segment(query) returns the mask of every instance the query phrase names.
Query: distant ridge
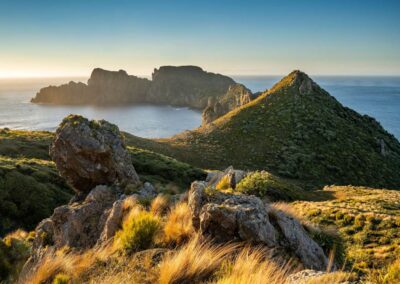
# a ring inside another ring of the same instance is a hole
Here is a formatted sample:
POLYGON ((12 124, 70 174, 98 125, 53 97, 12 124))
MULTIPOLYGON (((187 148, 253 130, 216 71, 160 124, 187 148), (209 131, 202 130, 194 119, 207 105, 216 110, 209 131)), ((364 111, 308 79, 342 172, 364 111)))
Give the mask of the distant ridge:
POLYGON ((206 107, 209 97, 214 97, 223 96, 231 85, 235 84, 234 80, 226 76, 205 71, 199 67, 195 66, 162 66, 158 69, 154 69, 151 80, 129 75, 124 70, 114 71, 110 71, 99 68, 95 68, 92 72, 87 84, 71 82, 60 86, 50 86, 41 89, 30 102, 37 103, 87 105, 104 105, 127 104, 143 103, 166 104, 191 107, 202 109, 206 107))
POLYGON ((303 72, 297 70, 292 72, 256 99, 195 130, 185 132, 169 139, 149 140, 131 137, 131 142, 167 154, 201 167, 210 168, 222 168, 232 165, 236 168, 249 169, 266 169, 283 176, 302 180, 315 185, 328 184, 341 184, 364 185, 400 189, 400 142, 390 134, 374 119, 343 106, 333 97, 320 87, 303 72))

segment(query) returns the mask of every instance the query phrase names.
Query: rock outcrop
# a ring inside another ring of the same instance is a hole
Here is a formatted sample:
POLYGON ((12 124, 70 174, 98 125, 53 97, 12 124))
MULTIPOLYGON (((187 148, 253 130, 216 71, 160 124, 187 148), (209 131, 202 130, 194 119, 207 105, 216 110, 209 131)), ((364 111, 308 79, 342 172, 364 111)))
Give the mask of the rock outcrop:
POLYGON ((163 66, 158 69, 155 69, 152 75, 152 81, 127 74, 125 70, 113 71, 109 71, 98 68, 94 69, 87 84, 71 82, 67 84, 59 86, 51 86, 41 89, 31 101, 35 103, 68 104, 97 105, 129 104, 138 103, 166 104, 203 109, 207 106, 208 97, 219 97, 225 94, 229 86, 235 84, 235 81, 229 77, 204 71, 200 67, 192 66, 163 66))
MULTIPOLYGON (((109 210, 117 199, 117 191, 107 186, 97 186, 91 191, 83 202, 78 202, 56 208, 53 214, 50 218, 44 220, 37 226, 36 231, 37 236, 34 249, 42 248, 47 245, 51 245, 58 248, 65 246, 73 248, 89 248, 96 244, 102 233, 109 214, 109 210)), ((108 236, 111 235, 107 232, 103 233, 108 236)))
POLYGON ((53 160, 56 164, 61 176, 65 178, 70 185, 75 189, 77 193, 87 193, 98 185, 108 185, 115 184, 122 187, 131 184, 138 184, 139 178, 131 162, 129 154, 126 149, 121 135, 117 126, 103 120, 99 121, 91 121, 80 116, 70 115, 63 120, 56 132, 55 137, 50 149, 50 154, 53 160))
POLYGON ((265 245, 272 248, 282 248, 291 252, 300 259, 306 267, 321 270, 327 269, 328 263, 328 259, 321 247, 308 235, 306 231, 297 219, 267 204, 264 204, 258 197, 238 194, 229 194, 220 192, 207 186, 207 182, 194 182, 189 192, 188 201, 192 216, 192 223, 201 235, 211 238, 218 242, 243 241, 265 245))
POLYGON ((155 189, 149 182, 140 187, 139 179, 133 167, 128 153, 125 148, 121 134, 116 126, 105 121, 91 121, 80 116, 70 115, 63 120, 56 132, 54 140, 51 146, 50 153, 60 173, 74 188, 81 198, 76 198, 67 205, 57 207, 49 218, 43 220, 36 228, 31 257, 24 267, 24 271, 28 271, 33 268, 48 251, 54 251, 63 247, 80 250, 90 248, 96 245, 103 245, 111 238, 120 227, 125 213, 141 197, 154 197, 157 193, 155 189), (133 186, 138 188, 138 194, 126 196, 123 192, 125 186, 133 186))
POLYGON ((187 106, 200 109, 204 109, 207 105, 209 97, 219 97, 226 93, 230 85, 235 84, 235 81, 229 77, 218 74, 207 72, 196 66, 163 66, 158 69, 155 69, 152 75, 152 84, 148 96, 148 101, 164 104, 169 104, 181 106, 187 106))
POLYGON ((210 123, 216 119, 233 110, 237 108, 246 104, 256 97, 252 95, 251 91, 241 84, 236 84, 229 86, 228 90, 225 95, 217 99, 217 101, 213 100, 209 100, 207 106, 204 110, 202 116, 202 124, 204 125, 210 123))

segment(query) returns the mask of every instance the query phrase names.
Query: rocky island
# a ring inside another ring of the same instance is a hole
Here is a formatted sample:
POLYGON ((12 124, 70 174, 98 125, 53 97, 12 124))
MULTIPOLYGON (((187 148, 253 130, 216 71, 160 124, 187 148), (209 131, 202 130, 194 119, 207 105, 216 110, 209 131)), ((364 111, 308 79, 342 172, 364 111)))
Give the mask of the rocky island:
POLYGON ((41 89, 31 101, 35 103, 64 104, 95 105, 131 104, 138 103, 165 104, 203 109, 206 107, 209 98, 217 98, 224 95, 230 86, 235 84, 235 81, 229 77, 218 74, 207 72, 196 66, 163 66, 158 69, 155 69, 152 75, 152 81, 127 74, 125 70, 113 71, 109 71, 98 68, 94 69, 89 79, 87 84, 72 82, 59 86, 51 86, 41 89))

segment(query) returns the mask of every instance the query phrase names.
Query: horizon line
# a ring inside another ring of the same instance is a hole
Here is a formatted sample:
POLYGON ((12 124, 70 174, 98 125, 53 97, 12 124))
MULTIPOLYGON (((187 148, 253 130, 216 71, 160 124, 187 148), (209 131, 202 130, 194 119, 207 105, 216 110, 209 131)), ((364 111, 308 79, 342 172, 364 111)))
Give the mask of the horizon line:
MULTIPOLYGON (((68 79, 89 79, 91 75, 85 75, 79 74, 71 75, 56 75, 55 76, 49 75, 42 76, 42 75, 38 76, 34 75, 30 76, 4 76, 0 75, 0 80, 27 79, 68 79)), ((400 77, 400 74, 319 74, 305 73, 312 77, 316 76, 319 77, 376 77, 400 77)), ((266 76, 270 77, 274 76, 275 77, 279 76, 284 77, 290 73, 284 74, 269 74, 265 73, 253 74, 234 74, 215 72, 211 72, 214 73, 232 77, 247 77, 266 76)), ((151 78, 151 73, 150 75, 138 74, 128 74, 129 75, 133 75, 138 77, 147 78, 151 78)))

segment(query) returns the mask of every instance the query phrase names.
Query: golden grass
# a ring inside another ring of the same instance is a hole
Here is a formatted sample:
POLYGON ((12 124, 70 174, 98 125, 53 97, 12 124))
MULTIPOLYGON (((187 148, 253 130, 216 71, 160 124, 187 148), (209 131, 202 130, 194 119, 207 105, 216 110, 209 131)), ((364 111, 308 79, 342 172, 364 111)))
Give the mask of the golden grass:
POLYGON ((351 273, 340 271, 336 271, 338 272, 333 272, 321 275, 308 280, 303 284, 319 284, 323 283, 332 284, 339 284, 351 280, 352 276, 351 273))
POLYGON ((225 266, 225 271, 221 271, 220 277, 213 283, 218 284, 261 284, 265 283, 274 284, 284 284, 290 269, 290 265, 286 264, 286 265, 279 266, 266 257, 268 254, 264 249, 252 249, 247 247, 242 250, 232 262, 228 262, 225 266))
POLYGON ((53 279, 57 274, 61 273, 69 276, 73 279, 79 279, 79 276, 89 268, 97 261, 104 261, 110 257, 116 250, 110 245, 90 249, 83 253, 68 252, 68 249, 62 249, 56 252, 49 253, 44 256, 37 265, 37 269, 32 270, 26 275, 20 275, 20 283, 25 284, 40 284, 53 279))
POLYGON ((213 246, 206 242, 202 241, 196 236, 191 239, 191 241, 172 253, 166 256, 160 264, 159 269, 159 284, 166 284, 189 283, 200 283, 206 280, 214 273, 215 273, 225 259, 237 249, 237 246, 230 244, 222 246, 213 246))
POLYGON ((167 211, 169 206, 169 202, 167 198, 166 197, 162 195, 158 195, 157 197, 152 200, 150 207, 150 211, 153 215, 157 215, 160 216, 167 211))
POLYGON ((164 234, 163 238, 165 243, 170 244, 170 243, 179 245, 189 239, 194 233, 194 229, 192 223, 192 219, 189 207, 187 203, 178 203, 175 207, 174 206, 167 216, 166 222, 164 226, 164 234))
POLYGON ((224 175, 216 185, 216 189, 221 190, 226 190, 230 188, 231 186, 230 181, 230 177, 229 175, 225 175, 225 177, 224 175))

